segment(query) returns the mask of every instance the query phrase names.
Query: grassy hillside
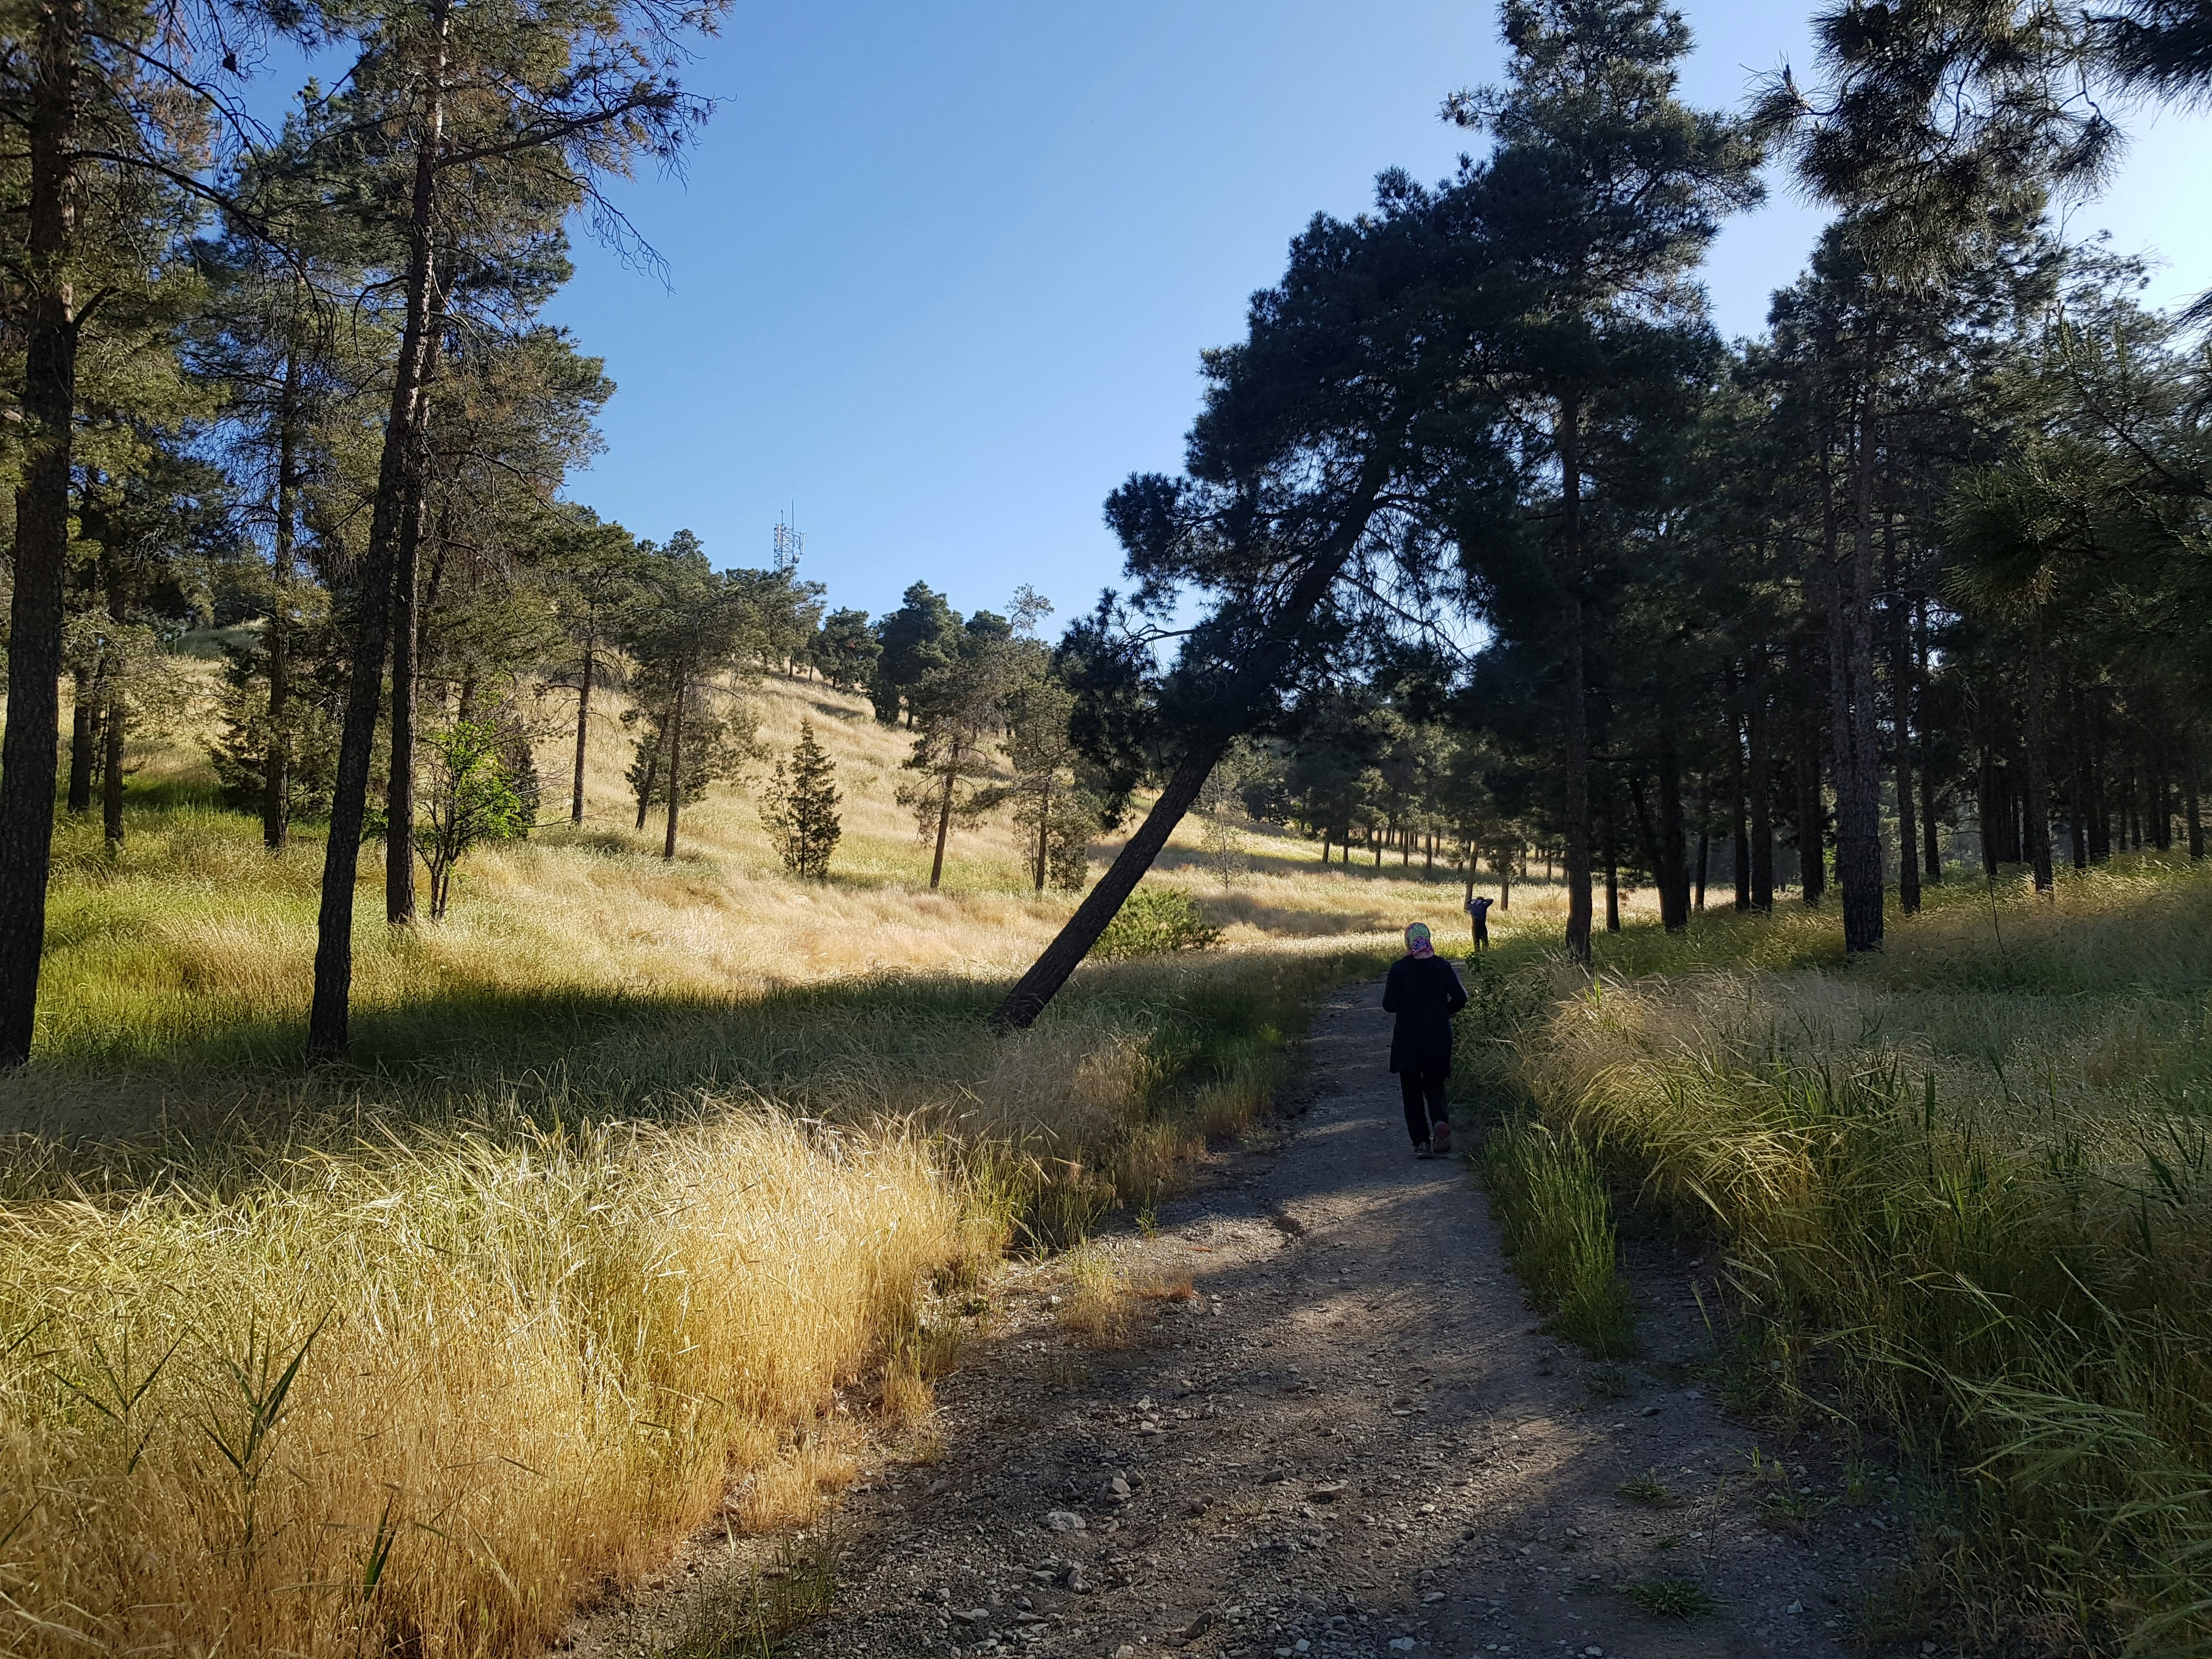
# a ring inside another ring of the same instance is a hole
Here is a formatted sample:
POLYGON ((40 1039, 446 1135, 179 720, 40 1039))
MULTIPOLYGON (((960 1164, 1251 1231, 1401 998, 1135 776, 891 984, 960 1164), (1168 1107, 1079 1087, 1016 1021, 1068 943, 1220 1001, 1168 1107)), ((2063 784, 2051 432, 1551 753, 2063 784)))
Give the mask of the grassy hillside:
MULTIPOLYGON (((1827 1425, 1894 1428, 1936 1473, 1911 1587, 1939 1598, 1973 1647, 2008 1652, 2199 1651, 2212 1638, 2212 869, 2139 856, 2037 898, 2017 881, 1940 888, 1920 918, 1894 917, 1881 957, 1844 964, 1832 919, 1785 906, 1771 919, 1705 916, 1680 940, 1641 928, 1610 943, 1595 984, 1527 940, 1500 951, 1481 1000, 1490 1060, 1468 1079, 1492 1108, 1533 1109, 1566 1150, 1509 1132, 1501 1175, 1531 1242, 1560 1262, 1606 1222, 1569 1201, 1583 1152, 1613 1176, 1616 1194, 1717 1237, 1750 1325, 1732 1391, 1827 1425)), ((1607 1335, 1609 1240, 1592 1284, 1553 1285, 1564 1317, 1607 1335)))
MULTIPOLYGON (((845 830, 828 884, 787 880, 759 823, 749 782, 718 790, 684 812, 679 857, 664 864, 659 821, 640 834, 623 775, 629 744, 611 719, 592 746, 585 825, 567 824, 564 738, 540 744, 550 828, 475 855, 462 867, 449 920, 397 935, 382 923, 380 858, 365 860, 356 937, 356 1000, 362 1051, 382 1063, 411 1063, 455 1042, 473 1048, 486 1022, 559 1027, 580 1002, 689 1006, 855 975, 921 972, 1010 976, 1023 969, 1073 909, 1076 895, 1032 892, 1013 830, 1003 821, 953 832, 942 891, 927 891, 928 848, 895 798, 909 737, 875 721, 866 702, 811 683, 769 679, 757 694, 763 742, 783 753, 807 718, 837 763, 845 830)), ((37 1046, 43 1057, 110 1061, 187 1054, 229 1061, 289 1058, 301 1042, 322 849, 311 828, 281 860, 264 854, 252 819, 219 808, 204 754, 187 738, 150 751, 133 781, 124 857, 107 859, 95 815, 62 824, 37 1046)), ((1237 950, 1386 932, 1425 918, 1448 938, 1464 927, 1456 882, 1396 865, 1320 867, 1315 844, 1263 828, 1248 836, 1251 874, 1225 885, 1205 866, 1195 823, 1184 826, 1154 877, 1196 892, 1237 950)), ((1505 932, 1556 913, 1556 889, 1520 885, 1505 932)), ((1101 866, 1119 842, 1109 837, 1095 854, 1101 866)))

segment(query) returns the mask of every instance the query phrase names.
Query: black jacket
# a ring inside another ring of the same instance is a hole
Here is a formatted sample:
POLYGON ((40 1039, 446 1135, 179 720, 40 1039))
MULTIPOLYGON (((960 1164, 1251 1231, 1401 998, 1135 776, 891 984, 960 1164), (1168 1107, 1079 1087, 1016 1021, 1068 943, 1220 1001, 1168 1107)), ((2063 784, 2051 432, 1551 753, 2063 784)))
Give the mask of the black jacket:
POLYGON ((1450 1068, 1453 1015, 1469 1000, 1449 962, 1439 955, 1419 959, 1407 955, 1392 964, 1385 983, 1382 1007, 1396 1015, 1389 1060, 1389 1071, 1449 1073, 1450 1068))

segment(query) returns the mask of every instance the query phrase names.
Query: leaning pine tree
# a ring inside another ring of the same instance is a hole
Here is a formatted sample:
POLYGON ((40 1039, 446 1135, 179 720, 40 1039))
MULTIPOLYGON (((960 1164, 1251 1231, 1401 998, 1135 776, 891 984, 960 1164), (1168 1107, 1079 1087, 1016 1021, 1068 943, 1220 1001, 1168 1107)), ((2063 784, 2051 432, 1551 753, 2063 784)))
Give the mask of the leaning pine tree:
MULTIPOLYGON (((1165 787, 1112 865, 994 1015, 999 1025, 1028 1027, 1104 933, 1238 733, 1273 721, 1298 686, 1323 672, 1346 627, 1346 601, 1404 579, 1437 550, 1413 501, 1447 476, 1455 495, 1472 500, 1501 474, 1493 419, 1482 409, 1494 281, 1488 253, 1455 228, 1448 204, 1396 173, 1382 179, 1377 212, 1349 223, 1319 216, 1294 244, 1285 281, 1254 299, 1246 341, 1206 355, 1206 406, 1190 434, 1184 477, 1133 477, 1107 502, 1107 520, 1126 548, 1139 612, 1163 617, 1192 588, 1212 600, 1208 615, 1188 633, 1158 702, 1158 747, 1170 757, 1165 787)), ((1116 612, 1109 602, 1085 637, 1084 654, 1146 663, 1158 632, 1108 638, 1116 612)))
POLYGON ((842 797, 835 784, 835 763, 817 743, 811 721, 804 721, 787 764, 779 758, 758 805, 761 818, 787 871, 806 879, 824 880, 842 830, 838 808, 842 797))

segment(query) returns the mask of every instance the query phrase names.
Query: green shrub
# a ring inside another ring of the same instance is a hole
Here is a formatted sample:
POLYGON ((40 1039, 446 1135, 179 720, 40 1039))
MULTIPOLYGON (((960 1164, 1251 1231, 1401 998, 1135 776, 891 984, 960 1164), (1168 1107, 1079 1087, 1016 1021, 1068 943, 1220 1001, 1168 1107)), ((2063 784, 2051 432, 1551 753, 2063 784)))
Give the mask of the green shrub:
POLYGON ((1169 954, 1178 951, 1207 949, 1219 944, 1222 931, 1208 923, 1201 909, 1189 896, 1174 888, 1140 888, 1129 896, 1094 945, 1092 956, 1109 959, 1169 954))

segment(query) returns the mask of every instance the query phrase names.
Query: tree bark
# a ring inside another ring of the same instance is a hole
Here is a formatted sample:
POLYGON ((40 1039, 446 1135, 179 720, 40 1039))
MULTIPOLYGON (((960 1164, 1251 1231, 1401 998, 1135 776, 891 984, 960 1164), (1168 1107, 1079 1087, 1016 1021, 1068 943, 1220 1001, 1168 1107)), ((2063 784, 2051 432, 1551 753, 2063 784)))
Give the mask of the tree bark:
POLYGON ((939 887, 949 828, 957 772, 949 766, 946 774, 939 780, 940 799, 929 889, 934 892, 939 887))
POLYGON ((2001 795, 1997 786, 1993 756, 1984 744, 1980 771, 1979 838, 1986 880, 1994 880, 2001 861, 2002 832, 2000 823, 2001 795))
POLYGON ((89 669, 80 665, 73 671, 73 689, 70 775, 67 791, 67 808, 71 814, 83 814, 90 811, 94 743, 94 677, 89 669))
POLYGON ((415 731, 418 592, 421 534, 426 508, 424 480, 419 465, 410 467, 410 498, 401 526, 394 562, 391 661, 390 761, 387 787, 385 882, 387 926, 410 926, 417 920, 415 881, 415 731))
POLYGON ((1661 831, 1657 872, 1662 907, 1662 925, 1667 932, 1679 933, 1686 930, 1689 915, 1688 872, 1686 867, 1686 836, 1682 804, 1679 759, 1670 728, 1662 728, 1659 750, 1661 831))
POLYGON ((995 1011, 991 1023, 1002 1028, 1027 1029, 1075 969, 1145 874, 1234 739, 1250 722, 1255 708, 1285 669, 1299 632, 1328 594, 1345 561, 1364 531, 1395 463, 1387 450, 1370 457, 1342 520, 1316 555, 1263 630, 1257 646, 1246 653, 1217 706, 1224 711, 1218 726, 1198 731, 1154 806, 1066 923, 995 1011))
POLYGON ((1845 949, 1850 954, 1880 948, 1882 942, 1884 899, 1876 764, 1871 610, 1874 569, 1875 481, 1876 458, 1874 367, 1879 354, 1870 350, 1853 436, 1852 523, 1848 573, 1839 568, 1832 550, 1829 564, 1832 738, 1837 790, 1836 877, 1842 901, 1845 949))
POLYGON ((1774 886, 1774 842, 1771 784, 1768 737, 1767 679, 1765 671, 1764 649, 1753 652, 1746 682, 1750 836, 1750 901, 1753 908, 1763 914, 1772 910, 1774 886))
POLYGON ((79 325, 72 271, 78 198, 78 86, 86 25, 86 0, 45 0, 39 9, 27 141, 28 198, 21 289, 25 350, 21 410, 26 426, 16 511, 4 737, 0 737, 0 1073, 19 1067, 30 1056, 51 868, 63 626, 63 580, 70 534, 73 424, 79 325))
POLYGON ((1802 732, 1798 766, 1799 806, 1798 843, 1802 902, 1808 908, 1817 908, 1824 899, 1826 884, 1826 809, 1822 790, 1818 720, 1808 720, 1802 732))
POLYGON ((585 779, 591 697, 596 672, 595 640, 587 641, 582 657, 576 732, 571 809, 572 825, 580 826, 585 817, 585 779))
POLYGON ((2201 763, 2199 740, 2194 730, 2185 734, 2185 799, 2186 822, 2190 858, 2200 860, 2205 857, 2205 840, 2201 806, 2201 763))
POLYGON ((125 694, 118 688, 111 690, 107 696, 102 722, 102 819, 105 848, 109 858, 119 857, 125 843, 124 805, 125 750, 127 721, 127 708, 125 694))
POLYGON ((2070 675, 2067 699, 2068 748, 2070 775, 2068 789, 2068 808, 2071 860, 2076 872, 2087 872, 2090 860, 2088 817, 2091 792, 2089 784, 2088 749, 2084 717, 2084 699, 2070 675))
POLYGON ((1583 512, 1578 405, 1567 399, 1562 404, 1557 436, 1564 496, 1568 628, 1564 680, 1565 821, 1565 865, 1569 892, 1565 942, 1570 953, 1586 968, 1591 962, 1592 902, 1589 736, 1584 648, 1583 512))
POLYGON ((1913 810, 1911 722, 1913 684, 1911 643, 1897 544, 1896 514, 1887 502, 1883 509, 1885 575, 1888 595, 1891 698, 1894 742, 1894 778, 1899 818, 1899 901, 1903 914, 1916 914, 1921 906, 1917 842, 1913 810))
POLYGON ((307 1046, 313 1059, 342 1060, 349 1047, 349 999, 355 889, 387 647, 397 544, 408 503, 407 480, 421 399, 435 279, 434 217, 437 162, 443 136, 448 0, 432 0, 433 53, 413 179, 404 319, 387 416, 368 547, 359 577, 348 698, 342 729, 318 921, 318 937, 307 1046))
POLYGON ((688 686, 689 663, 678 663, 675 699, 672 711, 668 749, 668 798, 663 858, 665 862, 672 861, 676 853, 682 789, 681 752, 684 714, 688 686))
POLYGON ((1049 816, 1052 781, 1051 773, 1047 772, 1040 790, 1036 854, 1035 863, 1035 891, 1041 895, 1044 890, 1047 871, 1049 816))
POLYGON ((1608 933, 1619 933, 1621 927, 1620 921, 1615 815, 1609 800, 1606 815, 1603 831, 1603 851, 1605 871, 1606 927, 1608 933))
POLYGON ((647 825, 653 793, 657 782, 661 757, 665 741, 665 727, 656 726, 653 750, 647 758, 647 769, 640 791, 635 829, 641 833, 647 825))
MULTIPOLYGON (((101 720, 102 760, 102 819, 105 849, 110 858, 120 857, 125 841, 124 815, 125 746, 129 713, 118 647, 110 647, 102 678, 106 688, 101 720)), ((112 548, 103 546, 100 562, 112 640, 118 634, 129 609, 130 598, 122 574, 121 562, 112 548)))
POLYGON ((2032 641, 2027 678, 2027 750, 2024 786, 2027 836, 2026 852, 2032 865, 2035 890, 2048 896, 2055 890, 2045 757, 2045 714, 2046 669, 2042 641, 2032 641))
POLYGON ((1921 806, 1919 818, 1923 854, 1923 873, 1929 884, 1940 884, 1943 876, 1937 811, 1939 793, 1936 771, 1935 745, 1926 741, 1926 700, 1929 680, 1929 651, 1926 620, 1927 601, 1923 598, 1914 602, 1916 652, 1915 672, 1916 693, 1921 700, 1923 738, 1920 770, 1921 806))
MULTIPOLYGON (((1748 822, 1748 784, 1744 754, 1743 716, 1741 710, 1731 708, 1728 716, 1730 745, 1733 795, 1730 824, 1733 861, 1734 908, 1741 913, 1750 909, 1752 903, 1752 869, 1748 822)), ((1732 672, 1728 690, 1733 694, 1737 688, 1732 672)))

